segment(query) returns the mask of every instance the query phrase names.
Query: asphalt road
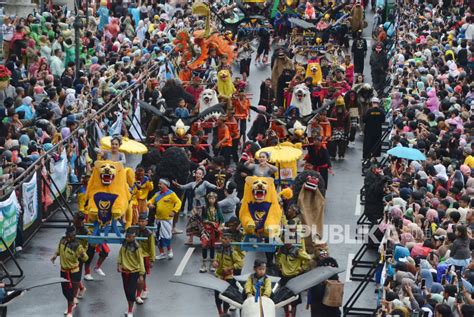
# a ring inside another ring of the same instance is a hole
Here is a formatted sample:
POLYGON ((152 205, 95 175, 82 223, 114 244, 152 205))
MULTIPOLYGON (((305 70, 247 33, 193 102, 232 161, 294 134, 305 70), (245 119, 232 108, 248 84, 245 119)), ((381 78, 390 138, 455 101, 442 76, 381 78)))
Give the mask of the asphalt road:
MULTIPOLYGON (((185 235, 177 235, 173 238, 174 260, 159 261, 152 270, 152 274, 147 278, 150 294, 144 305, 136 306, 135 316, 217 316, 212 292, 169 282, 188 249, 184 244, 185 235)), ((360 171, 361 150, 362 146, 359 138, 354 146, 350 147, 345 160, 333 162, 334 175, 330 175, 326 207, 325 223, 329 225, 346 225, 345 238, 355 238, 355 224, 361 209, 356 206, 357 196, 363 182, 360 171)), ((94 275, 95 281, 85 282, 87 293, 74 312, 74 316, 81 317, 92 316, 99 317, 122 316, 126 309, 126 303, 120 274, 116 272, 116 260, 119 246, 112 245, 110 255, 102 267, 107 276, 101 277, 94 275)), ((59 260, 54 266, 49 260, 55 249, 59 240, 63 233, 63 229, 41 229, 32 241, 18 257, 20 263, 26 275, 25 283, 59 275, 59 260)), ((67 304, 58 285, 35 289, 18 300, 9 307, 10 316, 37 317, 62 316, 67 304)), ((336 259, 341 267, 350 268, 350 257, 358 251, 359 244, 343 242, 329 245, 330 255, 336 259)), ((261 66, 256 67, 252 62, 248 93, 252 94, 252 104, 257 105, 260 82, 270 76, 270 68, 261 66)), ((192 254, 184 269, 184 273, 198 271, 200 263, 200 250, 198 247, 192 254)), ((363 306, 375 306, 376 299, 373 288, 369 288, 359 303, 363 306)), ((345 294, 346 299, 351 295, 357 283, 348 281, 344 272, 339 278, 346 281, 345 294)), ((365 38, 369 38, 372 25, 372 14, 368 13, 369 26, 364 33, 365 38)), ((304 310, 304 305, 300 305, 298 316, 310 316, 309 311, 304 310)), ((370 83, 370 67, 368 63, 368 53, 365 69, 366 78, 370 83)), ((186 222, 181 217, 179 226, 184 227, 186 222)), ((278 313, 283 317, 283 309, 278 313)))

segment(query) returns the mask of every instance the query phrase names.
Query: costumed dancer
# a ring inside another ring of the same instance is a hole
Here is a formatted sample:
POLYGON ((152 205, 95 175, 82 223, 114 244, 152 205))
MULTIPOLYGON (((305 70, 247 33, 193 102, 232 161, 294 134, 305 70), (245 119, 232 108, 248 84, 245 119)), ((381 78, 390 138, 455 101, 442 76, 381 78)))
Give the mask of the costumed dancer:
POLYGON ((123 285, 128 305, 128 309, 126 313, 126 317, 133 317, 133 310, 137 292, 138 285, 143 283, 145 272, 145 268, 142 249, 135 239, 136 233, 133 228, 128 228, 126 232, 125 239, 120 249, 117 264, 117 271, 121 273, 122 277, 123 285))
POLYGON ((350 125, 351 123, 349 113, 346 109, 343 97, 339 96, 336 100, 336 106, 332 108, 331 116, 332 136, 330 145, 329 149, 331 157, 335 159, 336 155, 342 160, 345 158, 345 153, 347 148, 348 142, 348 138, 350 131, 350 125))
POLYGON ((215 258, 215 243, 219 241, 221 236, 224 219, 217 202, 217 194, 214 192, 210 192, 206 197, 206 205, 202 213, 202 231, 201 236, 202 258, 202 262, 200 270, 200 273, 207 273, 207 266, 206 264, 209 250, 209 268, 211 272, 215 271, 212 265, 215 258))
MULTIPOLYGON (((237 217, 233 216, 229 220, 226 224, 226 228, 225 231, 228 235, 231 242, 242 242, 244 238, 243 234, 240 229, 240 222, 237 217)), ((233 246, 234 253, 232 255, 236 257, 237 263, 234 267, 234 275, 241 275, 244 263, 245 256, 245 252, 241 250, 240 246, 233 246)))
MULTIPOLYGON (((80 235, 89 235, 89 232, 85 226, 85 214, 81 211, 79 211, 74 214, 72 222, 77 234, 80 235)), ((87 289, 84 285, 81 280, 76 290, 75 297, 82 300, 87 289)), ((88 239, 78 239, 79 242, 85 251, 88 249, 88 239)), ((80 273, 82 277, 83 268, 85 263, 81 259, 80 264, 80 273)))
MULTIPOLYGON (((285 241, 285 244, 279 248, 278 252, 276 255, 276 261, 279 268, 281 277, 280 284, 281 287, 285 286, 291 279, 303 273, 308 269, 308 265, 311 258, 306 252, 303 248, 297 246, 292 244, 285 241)), ((297 305, 301 303, 301 298, 284 307, 285 313, 285 317, 297 317, 296 311, 297 305)), ((294 221, 288 221, 288 225, 294 225, 294 221)))
POLYGON ((155 234, 150 230, 146 227, 148 223, 148 213, 141 213, 139 216, 138 225, 139 227, 137 233, 137 237, 148 238, 145 240, 137 241, 141 248, 145 269, 145 273, 143 276, 143 285, 138 285, 136 300, 137 304, 142 304, 144 299, 148 299, 148 290, 146 282, 146 275, 150 275, 150 271, 154 264, 155 260, 155 234))
POLYGON ((159 247, 160 254, 156 258, 157 260, 166 259, 171 259, 174 257, 171 245, 173 220, 174 216, 178 213, 181 208, 182 202, 174 192, 169 189, 170 183, 167 179, 160 179, 158 186, 159 190, 148 202, 148 206, 153 209, 154 207, 156 224, 157 224, 159 247), (167 250, 167 255, 165 252, 165 247, 167 250))
POLYGON ((85 273, 84 278, 86 281, 90 281, 95 280, 91 274, 91 270, 90 269, 93 258, 94 260, 95 253, 99 253, 99 258, 96 263, 94 270, 98 275, 102 276, 106 276, 101 267, 103 263, 110 253, 110 249, 106 242, 98 244, 89 244, 87 250, 88 259, 85 263, 84 270, 85 268, 85 273))
POLYGON ((218 141, 215 147, 217 148, 218 154, 224 158, 224 163, 227 168, 229 166, 232 152, 232 139, 228 125, 226 123, 227 116, 221 115, 217 122, 217 131, 218 141))
MULTIPOLYGON (((231 234, 227 232, 224 232, 221 242, 222 242, 221 248, 216 255, 216 259, 213 263, 213 267, 216 269, 215 274, 217 278, 224 280, 231 284, 231 285, 236 286, 236 281, 234 278, 234 270, 242 266, 241 259, 233 248, 231 244, 231 234)), ((223 302, 219 297, 219 292, 215 291, 215 301, 217 308, 219 316, 224 316, 228 311, 231 306, 227 303, 223 302)))
POLYGON ((239 126, 240 135, 243 139, 243 143, 245 143, 246 139, 247 121, 249 118, 250 104, 250 100, 246 96, 244 92, 239 90, 232 98, 232 104, 236 115, 234 115, 238 122, 239 126))
POLYGON ((308 153, 304 159, 308 165, 307 168, 312 169, 320 173, 323 178, 325 182, 325 187, 327 190, 328 184, 328 177, 331 166, 330 156, 328 151, 322 144, 322 139, 320 136, 316 136, 313 141, 314 142, 313 146, 308 148, 308 153))
POLYGON ((382 136, 382 126, 385 121, 385 114, 384 110, 380 106, 380 100, 376 97, 371 98, 371 106, 364 115, 363 119, 364 127, 363 154, 364 159, 371 157, 376 157, 380 156, 381 149, 381 145, 379 143, 380 139, 382 136))
POLYGON ((351 50, 353 55, 354 67, 354 73, 361 74, 365 73, 364 72, 364 63, 366 54, 368 49, 367 42, 362 36, 362 30, 358 30, 356 34, 356 38, 353 42, 351 50))
POLYGON ((249 276, 245 284, 244 289, 245 294, 248 298, 253 296, 257 297, 261 296, 270 297, 272 292, 272 287, 270 278, 266 274, 266 262, 256 259, 254 263, 254 273, 249 276))
POLYGON ((147 214, 148 212, 147 200, 149 193, 153 190, 154 186, 152 180, 147 176, 145 176, 145 170, 141 167, 137 167, 135 174, 135 182, 132 189, 132 203, 133 215, 132 224, 137 224, 141 214, 143 213, 147 214))
POLYGON ((69 281, 61 283, 62 292, 67 301, 67 309, 65 313, 66 317, 72 317, 72 312, 75 305, 75 294, 81 280, 80 264, 80 260, 84 262, 87 261, 87 255, 81 244, 76 238, 76 232, 75 227, 71 226, 66 229, 65 237, 61 238, 57 249, 51 260, 53 264, 58 256, 60 257, 60 276, 69 281))

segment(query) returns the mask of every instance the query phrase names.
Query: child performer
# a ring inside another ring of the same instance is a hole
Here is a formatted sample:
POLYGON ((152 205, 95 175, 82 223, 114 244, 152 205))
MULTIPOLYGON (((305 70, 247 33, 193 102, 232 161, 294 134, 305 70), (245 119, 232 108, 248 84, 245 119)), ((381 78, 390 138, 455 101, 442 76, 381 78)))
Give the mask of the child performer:
POLYGON ((215 252, 215 243, 220 240, 220 237, 222 232, 221 230, 223 226, 224 220, 223 216, 217 204, 217 194, 214 192, 210 192, 206 197, 206 206, 202 213, 202 218, 203 228, 201 236, 202 256, 202 264, 200 270, 201 274, 207 272, 206 261, 207 263, 208 249, 210 253, 210 259, 209 268, 211 272, 215 271, 211 264, 214 262, 215 252))
POLYGON ((143 286, 138 288, 136 301, 138 304, 142 304, 144 299, 148 299, 148 291, 146 281, 146 275, 150 275, 150 269, 153 267, 155 259, 155 236, 153 232, 146 227, 148 222, 148 213, 141 213, 139 217, 138 224, 139 228, 136 236, 146 238, 148 239, 146 240, 137 241, 142 250, 143 257, 146 274, 143 277, 143 286))

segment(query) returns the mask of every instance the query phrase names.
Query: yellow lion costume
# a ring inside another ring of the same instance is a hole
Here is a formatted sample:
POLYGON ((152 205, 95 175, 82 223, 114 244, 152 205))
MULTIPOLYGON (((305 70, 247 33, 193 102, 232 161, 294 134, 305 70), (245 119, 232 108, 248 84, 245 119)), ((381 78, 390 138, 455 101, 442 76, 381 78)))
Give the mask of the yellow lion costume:
POLYGON ((129 188, 129 182, 133 184, 134 176, 133 170, 124 168, 120 162, 106 161, 96 161, 93 170, 92 175, 88 184, 85 197, 87 202, 86 212, 89 216, 89 222, 99 221, 99 223, 104 224, 109 223, 111 220, 119 218, 126 214, 127 226, 129 226, 132 218, 130 204, 131 194, 129 188))
POLYGON ((278 197, 273 178, 252 176, 247 176, 245 182, 244 193, 239 214, 240 220, 246 234, 259 234, 263 233, 266 236, 278 236, 280 232, 280 224, 282 216, 282 211, 278 201, 278 197))
POLYGON ((319 63, 310 63, 307 65, 306 74, 306 78, 309 77, 311 77, 313 81, 312 82, 313 85, 316 85, 321 84, 322 80, 322 72, 321 67, 319 63))

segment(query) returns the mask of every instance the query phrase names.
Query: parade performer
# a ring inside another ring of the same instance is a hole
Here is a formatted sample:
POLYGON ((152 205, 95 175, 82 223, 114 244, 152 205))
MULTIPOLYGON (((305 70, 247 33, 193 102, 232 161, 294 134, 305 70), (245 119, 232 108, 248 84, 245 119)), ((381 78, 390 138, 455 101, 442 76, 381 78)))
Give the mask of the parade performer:
MULTIPOLYGON (((73 218, 72 223, 76 231, 76 234, 81 235, 87 235, 90 233, 89 232, 85 226, 85 216, 83 212, 79 211, 74 214, 73 218)), ((81 299, 83 298, 85 293, 87 289, 81 281, 79 284, 77 291, 78 291, 75 295, 76 298, 81 299)), ((80 243, 84 250, 88 250, 88 240, 84 238, 82 239, 78 239, 79 243, 80 243)), ((81 259, 80 264, 80 271, 82 277, 82 274, 85 262, 84 263, 81 259)))
POLYGON ((206 205, 202 212, 202 231, 201 236, 202 258, 202 262, 200 270, 200 273, 207 273, 208 250, 210 255, 209 264, 209 270, 213 272, 214 270, 212 264, 215 258, 215 245, 220 239, 224 222, 223 216, 217 203, 217 194, 214 192, 210 192, 206 197, 206 205))
MULTIPOLYGON (((222 238, 222 243, 221 248, 216 255, 216 259, 213 263, 213 267, 216 269, 215 274, 217 278, 224 280, 231 284, 231 285, 236 286, 236 281, 234 278, 234 270, 238 268, 243 266, 242 260, 234 249, 230 243, 231 234, 225 231, 222 238)), ((229 304, 222 301, 219 297, 219 292, 215 291, 215 301, 219 316, 225 316, 230 308, 229 304)))
POLYGON ((363 74, 364 72, 364 67, 365 57, 368 49, 367 42, 362 36, 362 30, 358 30, 358 31, 352 45, 351 51, 353 55, 354 67, 354 72, 358 74, 363 74))
POLYGON ((324 180, 325 185, 324 185, 327 190, 328 183, 328 179, 329 171, 331 167, 331 162, 329 153, 327 149, 323 147, 322 143, 322 139, 320 136, 316 136, 313 141, 314 142, 313 146, 308 148, 308 153, 304 159, 308 165, 307 164, 307 168, 314 170, 320 173, 324 180))
POLYGON ((232 96, 236 91, 236 89, 232 81, 232 79, 229 71, 227 70, 222 70, 218 72, 217 83, 217 90, 220 96, 225 96, 223 97, 231 98, 232 96))
POLYGON ((126 313, 126 317, 133 317, 133 311, 138 284, 143 284, 144 276, 146 272, 144 262, 142 249, 135 239, 136 233, 134 228, 127 228, 125 239, 120 249, 117 261, 117 271, 121 273, 122 277, 123 285, 128 305, 128 309, 126 313))
MULTIPOLYGON (((311 258, 301 247, 296 246, 286 242, 282 247, 280 247, 276 255, 276 262, 280 270, 281 279, 279 283, 281 287, 285 286, 291 279, 303 273, 308 269, 308 265, 311 258)), ((296 313, 297 305, 301 303, 301 297, 299 299, 284 307, 285 313, 285 317, 295 317, 298 315, 296 313)), ((295 223, 289 220, 288 225, 292 225, 295 223)))
POLYGON ((276 191, 274 181, 272 178, 267 177, 247 176, 245 184, 244 196, 241 203, 241 207, 239 213, 240 220, 246 234, 262 234, 265 236, 271 236, 278 235, 280 231, 280 223, 282 216, 282 211, 278 201, 278 195, 276 191))
POLYGON ((132 188, 132 205, 133 213, 132 224, 138 224, 139 215, 143 213, 148 214, 147 202, 148 194, 152 191, 154 186, 152 180, 147 176, 145 176, 145 170, 141 167, 137 167, 135 174, 135 182, 132 188))
POLYGON ((232 103, 235 113, 235 118, 237 119, 239 126, 240 135, 243 139, 242 143, 245 143, 246 139, 247 121, 249 117, 250 107, 250 100, 248 99, 243 91, 239 91, 232 97, 232 103))
POLYGON ((155 234, 150 230, 146 227, 148 223, 148 213, 140 213, 138 223, 137 237, 146 238, 148 240, 143 240, 137 241, 142 251, 143 260, 145 269, 145 273, 143 276, 143 285, 138 285, 136 300, 137 304, 142 304, 144 299, 148 299, 148 290, 146 282, 146 275, 149 275, 155 261, 155 234))
POLYGON ((305 84, 299 84, 293 88, 293 92, 291 100, 291 106, 294 106, 298 108, 301 117, 302 116, 306 116, 310 114, 311 114, 312 110, 311 98, 311 94, 308 88, 305 84))
POLYGON ((282 49, 281 49, 277 52, 275 60, 273 64, 271 77, 273 89, 274 89, 274 93, 277 97, 279 95, 278 91, 279 87, 279 85, 278 87, 280 76, 284 73, 282 72, 286 69, 294 70, 294 65, 290 58, 286 55, 284 50, 282 49))
POLYGON ((174 257, 171 245, 173 220, 175 214, 179 213, 182 204, 176 193, 169 189, 170 183, 167 179, 160 179, 158 185, 159 191, 148 201, 148 205, 150 208, 154 208, 157 227, 160 255, 156 256, 158 260, 165 259, 171 259, 174 257), (165 252, 165 247, 167 250, 167 255, 165 252))
POLYGON ((60 257, 60 265, 61 267, 60 276, 69 281, 61 283, 62 292, 67 301, 67 310, 64 314, 68 317, 72 317, 72 313, 74 306, 74 302, 76 291, 79 286, 81 279, 80 264, 80 260, 84 262, 88 259, 87 255, 81 244, 76 238, 76 232, 75 227, 71 226, 66 229, 65 237, 61 238, 57 249, 51 260, 53 264, 58 256, 60 257))
POLYGON ((86 281, 91 281, 95 279, 91 274, 91 270, 90 268, 96 252, 99 254, 99 258, 96 263, 94 270, 98 275, 102 276, 106 276, 101 267, 103 263, 110 253, 110 249, 106 242, 98 244, 89 244, 87 250, 88 259, 85 263, 84 268, 85 273, 84 278, 86 281))
POLYGON ((337 154, 340 160, 344 159, 347 146, 348 142, 348 138, 350 130, 350 119, 349 112, 346 110, 344 100, 342 96, 339 96, 336 100, 336 106, 332 110, 330 118, 334 119, 331 121, 332 131, 332 136, 330 145, 329 149, 331 157, 335 158, 337 154))
POLYGON ((258 259, 256 259, 254 263, 254 273, 249 276, 245 284, 244 289, 245 295, 248 297, 257 296, 264 296, 270 298, 272 291, 271 281, 266 274, 267 267, 265 262, 258 259))

